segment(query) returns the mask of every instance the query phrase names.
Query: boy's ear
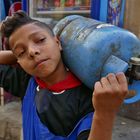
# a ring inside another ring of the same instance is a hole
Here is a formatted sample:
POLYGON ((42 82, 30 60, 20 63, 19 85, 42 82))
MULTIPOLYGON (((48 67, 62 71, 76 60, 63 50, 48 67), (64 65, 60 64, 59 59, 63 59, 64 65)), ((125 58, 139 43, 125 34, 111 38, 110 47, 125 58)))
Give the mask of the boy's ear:
POLYGON ((62 48, 61 43, 58 37, 56 36, 55 35, 56 44, 57 42, 59 49, 60 47, 60 51, 62 51, 62 48))

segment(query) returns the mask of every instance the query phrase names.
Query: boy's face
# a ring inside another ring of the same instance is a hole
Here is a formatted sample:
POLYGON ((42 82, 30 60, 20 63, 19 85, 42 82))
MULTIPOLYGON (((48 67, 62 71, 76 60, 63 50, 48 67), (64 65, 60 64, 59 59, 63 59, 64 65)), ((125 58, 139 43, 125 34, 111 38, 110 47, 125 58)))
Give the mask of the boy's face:
POLYGON ((18 29, 10 36, 9 41, 10 46, 13 52, 17 58, 18 62, 25 71, 30 74, 34 76, 36 76, 43 79, 44 78, 46 78, 58 69, 62 69, 60 68, 64 66, 63 65, 61 58, 61 54, 60 52, 62 48, 61 47, 60 43, 57 38, 51 35, 47 32, 47 29, 42 28, 32 23, 24 25, 18 29))

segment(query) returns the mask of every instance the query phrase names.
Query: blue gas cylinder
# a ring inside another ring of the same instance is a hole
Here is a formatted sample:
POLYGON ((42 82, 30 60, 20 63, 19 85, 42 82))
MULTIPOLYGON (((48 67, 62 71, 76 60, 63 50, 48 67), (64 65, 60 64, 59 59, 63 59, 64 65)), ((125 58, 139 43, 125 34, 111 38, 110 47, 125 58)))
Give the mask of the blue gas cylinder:
POLYGON ((107 74, 112 72, 115 73, 123 71, 121 72, 126 72, 130 66, 129 62, 132 57, 139 57, 140 53, 140 40, 132 33, 126 30, 113 25, 101 22, 93 19, 80 16, 76 15, 71 15, 73 16, 68 16, 58 22, 54 28, 54 33, 59 37, 62 44, 63 51, 62 54, 64 62, 69 69, 84 83, 90 88, 93 89, 94 83, 99 80, 103 76, 107 75, 107 74))

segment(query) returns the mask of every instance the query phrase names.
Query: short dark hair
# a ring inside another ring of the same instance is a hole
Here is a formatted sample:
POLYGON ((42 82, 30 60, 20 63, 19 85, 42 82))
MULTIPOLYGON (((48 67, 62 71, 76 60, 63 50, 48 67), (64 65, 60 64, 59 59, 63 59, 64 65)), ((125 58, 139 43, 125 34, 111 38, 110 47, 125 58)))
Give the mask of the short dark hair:
POLYGON ((38 26, 47 30, 50 34, 50 35, 54 36, 54 34, 52 30, 49 25, 48 25, 43 22, 36 20, 33 19, 28 16, 25 12, 20 10, 20 11, 15 12, 12 16, 8 16, 3 22, 1 28, 1 30, 2 36, 6 37, 8 40, 9 38, 10 37, 12 33, 22 26, 28 24, 32 23, 38 26))

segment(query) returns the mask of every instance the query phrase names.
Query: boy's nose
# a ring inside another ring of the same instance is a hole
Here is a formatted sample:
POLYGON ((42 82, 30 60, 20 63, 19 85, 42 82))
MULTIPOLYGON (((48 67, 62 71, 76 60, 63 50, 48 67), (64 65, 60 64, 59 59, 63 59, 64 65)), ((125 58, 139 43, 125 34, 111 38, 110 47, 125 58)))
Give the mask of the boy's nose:
POLYGON ((35 57, 35 56, 40 54, 40 50, 36 47, 38 46, 32 46, 28 47, 28 56, 31 58, 35 57))

